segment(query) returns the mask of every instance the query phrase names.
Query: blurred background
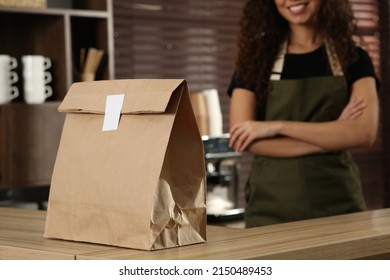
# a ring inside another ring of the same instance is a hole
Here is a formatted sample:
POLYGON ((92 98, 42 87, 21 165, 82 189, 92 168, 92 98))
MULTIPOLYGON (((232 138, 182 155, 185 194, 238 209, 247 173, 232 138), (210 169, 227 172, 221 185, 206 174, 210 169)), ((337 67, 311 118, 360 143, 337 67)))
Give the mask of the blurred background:
MULTIPOLYGON (((0 199, 1 205, 15 205, 22 203, 32 203, 31 207, 45 208, 50 182, 50 177, 61 132, 63 116, 55 111, 71 83, 80 80, 83 65, 91 48, 102 50, 104 54, 94 74, 94 79, 165 78, 181 78, 187 80, 192 94, 211 89, 217 90, 221 108, 223 133, 228 133, 229 99, 226 93, 234 68, 235 41, 244 0, 77 0, 50 0, 37 3, 38 8, 0 0, 0 31, 3 37, 0 41, 0 54, 6 54, 17 58, 20 66, 16 71, 22 78, 21 55, 35 54, 49 57, 52 62, 51 73, 54 79, 50 84, 54 94, 41 104, 26 104, 21 95, 7 104, 0 105, 0 199)), ((390 207, 389 173, 390 169, 390 125, 389 72, 390 24, 389 19, 390 1, 362 0, 350 0, 361 33, 365 42, 364 48, 369 52, 381 81, 381 121, 380 134, 374 147, 352 151, 360 168, 367 204, 370 209, 390 207)), ((244 153, 238 163, 237 196, 238 207, 244 207, 244 186, 251 158, 244 153)), ((23 79, 19 79, 17 86, 23 89, 23 79)))

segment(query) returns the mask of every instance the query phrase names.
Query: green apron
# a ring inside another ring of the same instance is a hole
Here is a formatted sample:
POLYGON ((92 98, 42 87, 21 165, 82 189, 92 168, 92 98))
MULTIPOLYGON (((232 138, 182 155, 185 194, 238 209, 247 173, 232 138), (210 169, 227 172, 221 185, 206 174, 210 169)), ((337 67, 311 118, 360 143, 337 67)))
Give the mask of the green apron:
MULTIPOLYGON (((247 202, 244 216, 247 227, 259 226, 320 217, 361 211, 365 209, 358 169, 348 151, 341 151, 322 154, 317 154, 291 158, 275 158, 256 155, 253 160, 247 186, 247 202)), ((308 122, 323 122, 336 120, 349 100, 348 88, 344 77, 340 71, 339 62, 335 60, 334 52, 326 43, 329 61, 334 76, 329 76, 292 80, 279 80, 284 61, 285 48, 281 53, 274 66, 274 73, 271 78, 272 88, 268 95, 265 114, 265 120, 284 120, 308 122)))

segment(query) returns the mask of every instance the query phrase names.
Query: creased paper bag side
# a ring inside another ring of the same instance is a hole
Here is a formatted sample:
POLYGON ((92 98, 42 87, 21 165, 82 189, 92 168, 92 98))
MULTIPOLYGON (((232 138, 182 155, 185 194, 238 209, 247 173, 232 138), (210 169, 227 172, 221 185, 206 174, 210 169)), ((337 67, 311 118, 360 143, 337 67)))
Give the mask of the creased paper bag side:
POLYGON ((205 193, 205 169, 203 155, 203 147, 193 111, 191 106, 190 99, 187 88, 185 86, 180 102, 169 141, 159 182, 158 189, 156 193, 151 220, 151 237, 152 245, 151 249, 159 249, 169 247, 179 246, 202 242, 206 241, 206 216, 205 193))

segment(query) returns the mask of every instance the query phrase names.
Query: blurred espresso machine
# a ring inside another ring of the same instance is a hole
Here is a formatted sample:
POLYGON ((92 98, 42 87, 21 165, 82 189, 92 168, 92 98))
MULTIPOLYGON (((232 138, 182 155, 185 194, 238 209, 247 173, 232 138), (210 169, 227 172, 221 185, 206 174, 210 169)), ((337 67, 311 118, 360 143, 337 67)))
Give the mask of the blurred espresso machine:
POLYGON ((217 137, 202 136, 204 151, 207 180, 207 193, 206 200, 208 221, 214 222, 241 219, 243 216, 244 209, 238 207, 239 175, 241 153, 236 152, 229 147, 229 134, 225 134, 217 137))
POLYGON ((229 134, 223 134, 222 129, 222 116, 218 93, 216 89, 209 89, 191 95, 192 104, 204 145, 204 152, 207 180, 207 195, 206 200, 208 221, 215 222, 239 219, 242 218, 244 210, 238 207, 239 174, 241 155, 229 147, 229 134))

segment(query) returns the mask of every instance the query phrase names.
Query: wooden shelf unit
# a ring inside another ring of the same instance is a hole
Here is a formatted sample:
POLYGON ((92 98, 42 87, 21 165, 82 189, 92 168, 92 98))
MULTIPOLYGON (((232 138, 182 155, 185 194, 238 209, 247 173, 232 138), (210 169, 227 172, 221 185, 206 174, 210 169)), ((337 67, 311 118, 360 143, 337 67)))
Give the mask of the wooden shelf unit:
POLYGON ((16 58, 19 66, 14 70, 18 73, 19 81, 15 84, 19 89, 19 97, 13 100, 10 104, 0 105, 0 188, 40 186, 46 186, 50 184, 52 170, 59 142, 64 116, 57 112, 57 107, 66 94, 71 84, 78 81, 78 74, 81 48, 87 49, 91 47, 104 50, 104 56, 96 74, 96 80, 114 79, 114 55, 112 5, 112 0, 70 0, 54 1, 48 0, 48 7, 44 9, 8 7, 0 6, 0 31, 2 35, 0 42, 0 54, 7 54, 16 58), (42 55, 50 58, 52 62, 51 72, 53 79, 50 84, 53 89, 53 94, 44 104, 30 105, 24 103, 23 94, 23 82, 21 57, 25 55, 42 55), (64 4, 67 8, 60 6, 64 4))

